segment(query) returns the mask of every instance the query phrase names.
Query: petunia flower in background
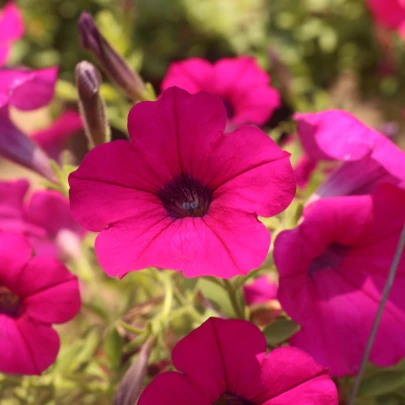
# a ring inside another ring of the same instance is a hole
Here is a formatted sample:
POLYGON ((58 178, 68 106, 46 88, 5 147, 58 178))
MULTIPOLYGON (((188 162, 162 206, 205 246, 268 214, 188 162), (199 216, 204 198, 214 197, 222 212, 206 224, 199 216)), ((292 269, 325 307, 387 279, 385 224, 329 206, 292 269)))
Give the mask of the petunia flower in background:
POLYGON ((68 271, 64 265, 53 258, 37 256, 31 259, 32 251, 28 242, 21 234, 7 233, 0 233, 0 356, 0 372, 16 374, 40 374, 56 360, 60 344, 57 332, 52 328, 52 324, 66 323, 78 313, 81 304, 78 281, 76 277, 68 271))
POLYGON ((58 192, 50 190, 35 191, 26 202, 26 198, 29 187, 29 182, 25 180, 16 180, 14 181, 0 181, 0 231, 23 233, 30 242, 36 254, 53 256, 60 259, 77 258, 81 255, 80 243, 85 234, 85 230, 71 218, 68 200, 58 192))
POLYGON ((256 127, 245 126, 225 135, 226 115, 225 109, 219 98, 203 91, 193 96, 181 89, 173 87, 164 92, 157 102, 141 102, 133 107, 127 120, 131 142, 120 140, 97 146, 87 154, 78 169, 69 176, 71 211, 74 218, 88 230, 100 232, 94 245, 100 265, 109 275, 123 277, 127 272, 152 266, 183 271, 187 277, 210 275, 226 278, 245 273, 260 266, 267 256, 270 240, 269 231, 257 220, 258 215, 266 217, 278 214, 289 205, 295 194, 295 181, 288 153, 284 152, 263 132, 256 127))
POLYGON ((328 197, 344 195, 367 194, 372 192, 377 184, 390 183, 403 187, 405 186, 405 153, 398 148, 392 141, 382 134, 366 126, 349 113, 341 110, 329 110, 317 113, 298 113, 293 116, 297 122, 297 130, 305 152, 312 162, 324 161, 341 163, 325 180, 310 199, 312 201, 320 197, 328 197))
POLYGON ((267 275, 265 275, 258 278, 251 283, 244 286, 243 290, 245 300, 248 305, 263 303, 268 301, 277 299, 278 284, 270 279, 267 275))
POLYGON ((254 58, 245 56, 235 58, 227 58, 219 60, 214 64, 199 58, 193 58, 171 64, 162 83, 162 90, 175 86, 182 88, 192 94, 202 91, 207 91, 221 98, 226 108, 228 120, 228 131, 240 125, 249 124, 262 125, 270 118, 274 110, 280 106, 280 97, 278 91, 270 86, 270 76, 260 68, 254 58))
POLYGON ((23 19, 21 14, 15 3, 10 1, 2 8, 0 16, 0 66, 4 65, 8 60, 13 43, 22 37, 24 33, 25 29, 23 19))
POLYGON ((66 110, 49 126, 47 128, 37 131, 30 135, 34 142, 42 148, 47 154, 51 158, 60 163, 60 156, 62 151, 66 148, 69 138, 83 129, 83 123, 79 113, 73 110, 66 110))
POLYGON ((266 342, 263 334, 254 324, 243 320, 210 318, 198 328, 193 331, 179 342, 172 351, 172 362, 177 371, 164 372, 156 377, 146 388, 139 398, 138 405, 184 404, 209 405, 262 405, 306 404, 317 405, 337 405, 337 397, 336 388, 329 375, 327 370, 319 366, 304 352, 296 348, 286 347, 276 349, 266 355, 266 342))
MULTIPOLYGON (((405 219, 405 191, 389 184, 378 186, 373 195, 351 196, 318 199, 305 208, 303 222, 295 229, 281 232, 275 241, 274 258, 280 276, 278 297, 282 307, 293 320, 301 325, 301 330, 290 339, 290 343, 308 352, 320 364, 329 368, 332 374, 341 377, 348 374, 353 375, 358 371, 376 312, 405 219)), ((385 309, 376 339, 370 357, 371 362, 380 367, 392 366, 405 357, 405 300, 403 292, 405 288, 405 259, 399 263, 398 273, 385 309)))
POLYGON ((265 275, 258 278, 252 282, 244 285, 243 290, 244 298, 246 303, 250 308, 250 319, 253 320, 259 324, 264 325, 268 324, 279 316, 282 312, 281 307, 277 299, 278 283, 271 279, 269 275, 265 275))
POLYGON ((307 154, 304 151, 297 161, 294 167, 294 171, 296 179, 297 186, 303 189, 303 188, 307 187, 308 184, 314 171, 317 167, 318 161, 312 158, 307 154))

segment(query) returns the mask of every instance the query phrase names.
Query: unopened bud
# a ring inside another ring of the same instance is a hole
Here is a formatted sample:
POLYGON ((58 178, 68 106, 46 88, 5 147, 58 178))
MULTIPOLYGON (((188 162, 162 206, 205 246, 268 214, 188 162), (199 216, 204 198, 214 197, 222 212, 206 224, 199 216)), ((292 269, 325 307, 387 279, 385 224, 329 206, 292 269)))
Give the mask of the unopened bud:
POLYGON ((90 63, 85 61, 83 61, 76 65, 75 74, 79 97, 79 108, 84 124, 85 132, 89 142, 89 147, 91 148, 97 145, 102 144, 109 140, 110 136, 110 132, 105 110, 105 104, 99 93, 101 79, 99 71, 90 63))
POLYGON ((49 158, 42 149, 38 146, 26 135, 16 127, 9 117, 8 108, 0 108, 0 155, 11 161, 34 171, 43 176, 52 182, 56 182, 56 177, 51 167, 49 158))
POLYGON ((151 351, 155 342, 155 337, 150 337, 142 346, 136 359, 127 371, 119 385, 114 398, 113 405, 135 405, 141 393, 144 380, 147 370, 147 365, 151 351))
POLYGON ((112 47, 99 30, 94 21, 92 16, 88 12, 83 12, 80 17, 79 22, 79 29, 81 41, 83 48, 93 53, 98 61, 105 74, 133 101, 139 101, 144 99, 146 90, 144 83, 137 73, 130 69, 125 61, 112 47))

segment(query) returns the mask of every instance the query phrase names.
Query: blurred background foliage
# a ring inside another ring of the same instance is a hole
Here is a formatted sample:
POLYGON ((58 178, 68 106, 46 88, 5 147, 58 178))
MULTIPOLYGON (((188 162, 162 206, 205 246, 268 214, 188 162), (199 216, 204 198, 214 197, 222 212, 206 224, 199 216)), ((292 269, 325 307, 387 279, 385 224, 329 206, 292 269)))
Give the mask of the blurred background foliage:
POLYGON ((60 77, 72 82, 74 65, 82 59, 89 59, 90 55, 81 49, 77 29, 77 19, 82 11, 87 10, 93 14, 106 36, 135 69, 139 69, 145 80, 151 82, 157 91, 168 66, 172 61, 197 56, 212 60, 240 54, 250 54, 256 56, 261 64, 272 73, 274 83, 282 90, 285 101, 284 109, 273 120, 273 127, 292 110, 319 110, 335 106, 350 110, 375 127, 388 120, 402 124, 401 110, 405 106, 404 81, 404 43, 396 34, 378 32, 364 0, 18 0, 27 24, 26 36, 15 47, 11 63, 22 63, 35 68, 56 64, 60 65, 60 77))

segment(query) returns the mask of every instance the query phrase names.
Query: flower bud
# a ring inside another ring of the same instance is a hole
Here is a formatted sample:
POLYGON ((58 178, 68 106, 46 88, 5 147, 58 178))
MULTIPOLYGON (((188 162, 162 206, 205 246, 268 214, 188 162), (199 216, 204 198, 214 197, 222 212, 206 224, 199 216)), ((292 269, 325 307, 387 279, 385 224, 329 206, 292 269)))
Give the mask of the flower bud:
POLYGON ((113 405, 132 405, 136 404, 142 389, 143 383, 147 370, 147 365, 151 351, 156 340, 152 337, 143 344, 136 359, 127 371, 119 385, 114 400, 113 405))
POLYGON ((130 68, 125 61, 111 46, 100 32, 91 15, 87 12, 83 12, 79 20, 79 29, 81 41, 83 48, 93 53, 98 61, 105 74, 133 101, 138 101, 143 100, 146 89, 142 79, 133 71, 130 68))
POLYGON ((50 164, 50 160, 43 150, 38 146, 26 135, 17 128, 11 120, 7 108, 0 108, 0 155, 7 159, 36 172, 54 183, 56 178, 50 164))
POLYGON ((79 97, 79 108, 84 124, 85 132, 89 142, 89 147, 91 148, 97 145, 102 144, 109 140, 110 136, 110 132, 106 115, 104 102, 100 95, 99 91, 101 79, 99 71, 90 63, 85 61, 83 61, 76 65, 75 74, 79 97))

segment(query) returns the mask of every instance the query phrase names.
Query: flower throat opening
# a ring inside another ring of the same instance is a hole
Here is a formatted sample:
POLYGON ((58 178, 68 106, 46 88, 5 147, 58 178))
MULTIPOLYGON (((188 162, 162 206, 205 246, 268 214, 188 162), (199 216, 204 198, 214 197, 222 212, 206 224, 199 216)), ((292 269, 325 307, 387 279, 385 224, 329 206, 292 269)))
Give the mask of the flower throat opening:
POLYGON ((21 305, 20 299, 17 295, 13 293, 7 288, 3 286, 0 286, 0 314, 4 314, 10 317, 15 318, 19 315, 20 309, 20 303, 21 305))
POLYGON ((251 402, 239 396, 227 392, 222 395, 218 400, 213 403, 213 405, 252 405, 251 402))
POLYGON ((169 215, 174 218, 197 217, 202 217, 207 214, 210 205, 212 201, 212 191, 200 181, 186 174, 181 174, 168 183, 158 191, 158 196, 169 215))

